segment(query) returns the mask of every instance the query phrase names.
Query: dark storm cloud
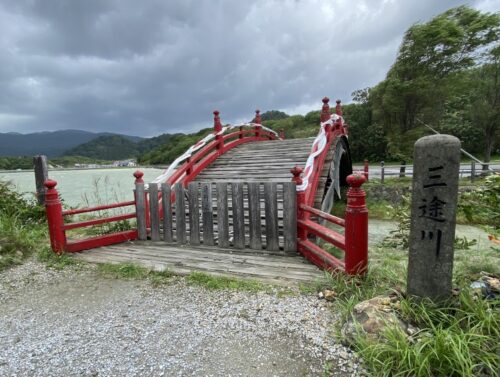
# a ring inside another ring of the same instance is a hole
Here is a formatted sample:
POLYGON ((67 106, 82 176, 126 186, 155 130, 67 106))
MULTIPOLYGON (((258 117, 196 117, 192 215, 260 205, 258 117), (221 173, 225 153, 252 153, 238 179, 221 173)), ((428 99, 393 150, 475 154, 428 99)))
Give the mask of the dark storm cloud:
MULTIPOLYGON (((461 1, 408 0, 404 1, 257 1, 253 2, 227 1, 46 0, 0 1, 0 132, 11 131, 27 132, 70 128, 117 132, 149 136, 164 132, 188 131, 211 125, 211 110, 220 108, 224 121, 231 122, 251 118, 254 108, 305 111, 320 105, 320 98, 327 95, 348 101, 353 90, 376 84, 383 78, 394 59, 404 31, 413 23, 425 20, 453 6, 460 5, 461 1)), ((492 7, 491 1, 483 1, 486 7, 492 7)))

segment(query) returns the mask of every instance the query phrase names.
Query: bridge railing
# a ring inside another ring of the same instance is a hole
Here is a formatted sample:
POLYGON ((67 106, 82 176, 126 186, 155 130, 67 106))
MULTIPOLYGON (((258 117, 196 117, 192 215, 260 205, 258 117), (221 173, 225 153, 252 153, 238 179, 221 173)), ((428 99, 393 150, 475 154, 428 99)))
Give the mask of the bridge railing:
POLYGON ((67 236, 67 231, 123 221, 135 218, 137 213, 132 212, 110 216, 94 218, 82 221, 68 222, 65 219, 70 216, 91 213, 99 213, 106 210, 135 206, 136 202, 135 200, 86 208, 67 210, 63 210, 62 204, 56 188, 57 182, 48 178, 44 184, 47 190, 45 194, 45 202, 47 219, 52 250, 56 253, 60 254, 64 252, 77 252, 82 250, 124 242, 128 240, 132 240, 137 238, 137 229, 131 229, 80 239, 70 240, 67 236))
MULTIPOLYGON (((366 193, 359 187, 367 180, 363 174, 348 175, 347 181, 350 187, 347 193, 347 205, 344 219, 331 215, 308 205, 305 191, 297 192, 297 205, 298 249, 306 258, 321 268, 327 270, 339 270, 351 275, 363 274, 367 271, 368 261, 368 212, 365 199, 366 193), (335 257, 313 240, 316 236, 344 252, 344 260, 335 257), (315 216, 344 229, 344 233, 339 232, 312 220, 311 215, 315 216)), ((299 186, 302 182, 301 175, 302 169, 297 167, 291 170, 294 176, 293 180, 299 186)))
POLYGON ((255 111, 256 114, 253 122, 235 125, 222 126, 219 110, 213 111, 214 117, 214 131, 189 148, 170 165, 163 174, 156 178, 153 182, 159 184, 166 182, 172 184, 182 182, 185 187, 205 168, 221 155, 227 152, 235 147, 244 143, 255 141, 275 140, 281 138, 276 132, 261 125, 261 119, 260 110, 255 111), (234 132, 229 132, 234 129, 238 130, 234 132))
POLYGON ((250 248, 256 250, 264 249, 274 253, 283 254, 297 251, 297 222, 296 188, 294 182, 216 182, 189 182, 187 191, 181 182, 174 185, 150 183, 146 190, 144 182, 136 184, 138 240, 162 241, 180 245, 229 247, 237 249, 250 248), (149 195, 149 211, 146 211, 146 202, 144 198, 149 195), (151 217, 149 233, 146 224, 147 216, 151 217), (175 195, 175 201, 168 200, 175 195))

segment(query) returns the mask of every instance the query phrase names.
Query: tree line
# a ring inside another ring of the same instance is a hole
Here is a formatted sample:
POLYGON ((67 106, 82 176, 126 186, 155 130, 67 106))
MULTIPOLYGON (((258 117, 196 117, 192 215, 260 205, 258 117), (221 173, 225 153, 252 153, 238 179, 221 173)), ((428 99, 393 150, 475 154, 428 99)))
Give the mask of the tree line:
POLYGON ((431 132, 424 124, 430 125, 438 131, 459 137, 465 150, 481 155, 485 162, 490 161, 492 154, 500 152, 500 86, 499 79, 500 47, 499 43, 500 13, 484 13, 462 5, 444 12, 426 23, 415 24, 406 31, 395 62, 390 69, 385 79, 374 87, 358 90, 353 93, 354 103, 345 106, 344 114, 350 125, 351 149, 355 160, 366 158, 374 160, 397 160, 410 158, 415 140, 431 132))

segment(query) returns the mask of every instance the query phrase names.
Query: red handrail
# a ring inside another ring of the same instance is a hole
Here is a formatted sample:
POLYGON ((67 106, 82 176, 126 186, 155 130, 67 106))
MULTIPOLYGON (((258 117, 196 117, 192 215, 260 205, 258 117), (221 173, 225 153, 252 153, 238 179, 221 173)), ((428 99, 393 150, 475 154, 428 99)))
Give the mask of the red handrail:
POLYGON ((110 209, 128 206, 135 205, 135 201, 130 201, 126 202, 121 202, 112 204, 86 208, 78 209, 67 210, 62 212, 62 215, 65 216, 74 215, 84 213, 93 212, 110 209))
POLYGON ((96 225, 107 223, 120 221, 128 219, 135 218, 137 213, 132 213, 119 215, 103 218, 89 220, 83 221, 66 224, 62 227, 65 231, 68 230, 96 225))
POLYGON ((334 216, 317 209, 307 205, 301 203, 300 208, 303 210, 316 215, 330 222, 340 226, 345 227, 345 220, 341 218, 334 216))

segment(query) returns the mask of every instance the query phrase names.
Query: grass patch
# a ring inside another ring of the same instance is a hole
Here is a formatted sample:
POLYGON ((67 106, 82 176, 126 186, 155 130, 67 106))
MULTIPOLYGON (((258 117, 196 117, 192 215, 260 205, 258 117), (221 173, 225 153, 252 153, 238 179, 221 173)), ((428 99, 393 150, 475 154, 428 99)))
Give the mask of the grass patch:
MULTIPOLYGON (((469 250, 455 250, 454 286, 460 289, 458 296, 439 304, 426 300, 417 301, 401 296, 399 309, 396 310, 400 318, 418 328, 418 332, 410 337, 400 328, 388 328, 378 341, 371 341, 362 336, 358 336, 353 348, 364 359, 365 365, 374 376, 496 376, 500 364, 498 342, 500 338, 500 315, 499 308, 500 300, 487 300, 474 296, 469 289, 470 283, 480 278, 481 271, 498 277, 500 273, 500 250, 493 248, 480 248, 475 244, 469 250)), ((335 291, 338 297, 332 304, 332 310, 341 317, 342 322, 348 318, 354 307, 358 303, 378 295, 405 291, 406 284, 408 252, 402 248, 370 247, 370 272, 364 277, 349 277, 342 274, 329 275, 325 288, 335 291)), ((337 336, 341 337, 339 325, 336 329, 337 336)))
POLYGON ((199 272, 191 272, 186 279, 189 284, 200 286, 210 290, 234 290, 254 292, 263 291, 269 291, 272 286, 257 281, 255 280, 234 278, 230 277, 214 276, 199 272))
POLYGON ((0 271, 10 267, 21 263, 42 245, 46 243, 46 231, 45 216, 43 207, 39 206, 32 200, 26 199, 23 195, 13 191, 9 183, 0 181, 0 271))
POLYGON ((459 297, 440 305, 427 301, 402 300, 400 314, 406 321, 415 325, 421 330, 410 338, 402 329, 394 327, 386 329, 379 341, 371 341, 359 335, 355 348, 376 376, 477 376, 496 376, 500 363, 498 352, 498 344, 500 323, 495 304, 481 299, 475 299, 469 291, 465 290, 460 293, 459 297))
POLYGON ((23 222, 16 216, 10 216, 3 213, 0 216, 0 271, 15 265, 21 264, 22 262, 40 248, 40 245, 46 244, 46 226, 43 224, 31 224, 23 222))
POLYGON ((157 286, 170 283, 174 275, 170 270, 158 271, 154 271, 132 263, 127 263, 113 264, 106 263, 97 265, 98 271, 100 275, 106 278, 134 280, 148 280, 155 286, 157 286))
POLYGON ((77 266, 81 264, 81 263, 67 254, 64 253, 60 255, 54 253, 48 245, 41 248, 37 255, 39 261, 46 263, 47 267, 52 268, 57 270, 61 270, 69 266, 77 266))

